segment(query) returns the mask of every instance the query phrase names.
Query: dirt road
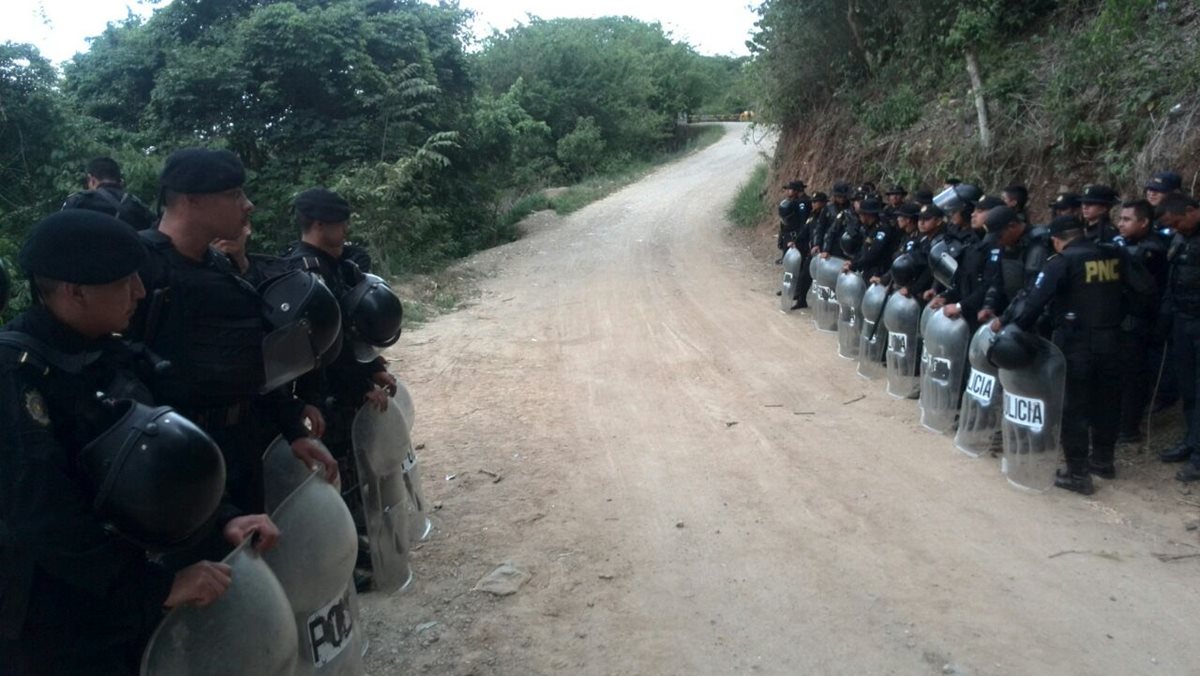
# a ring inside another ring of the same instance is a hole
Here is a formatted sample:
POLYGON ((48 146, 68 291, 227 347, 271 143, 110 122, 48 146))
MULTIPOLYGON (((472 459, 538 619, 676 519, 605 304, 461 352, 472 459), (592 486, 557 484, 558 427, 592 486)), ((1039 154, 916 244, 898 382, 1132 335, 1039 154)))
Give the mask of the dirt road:
POLYGON ((1200 557, 1163 562, 1154 555, 1200 554, 1196 537, 1183 527, 1196 513, 1165 468, 1142 461, 1120 482, 1103 482, 1094 500, 1060 492, 1031 496, 1008 487, 994 458, 973 460, 956 452, 950 440, 919 429, 915 401, 895 401, 837 357, 834 337, 815 332, 807 316, 777 311, 777 273, 731 237, 721 213, 763 150, 744 144, 735 125, 725 139, 566 219, 551 219, 518 243, 482 254, 466 267, 481 276, 478 302, 408 333, 394 352, 395 368, 413 390, 427 497, 438 505, 434 537, 415 554, 415 587, 391 597, 365 596, 372 674, 703 674, 752 672, 766 674, 1200 674, 1200 557), (517 594, 501 598, 470 590, 478 579, 506 560, 534 574, 517 594))

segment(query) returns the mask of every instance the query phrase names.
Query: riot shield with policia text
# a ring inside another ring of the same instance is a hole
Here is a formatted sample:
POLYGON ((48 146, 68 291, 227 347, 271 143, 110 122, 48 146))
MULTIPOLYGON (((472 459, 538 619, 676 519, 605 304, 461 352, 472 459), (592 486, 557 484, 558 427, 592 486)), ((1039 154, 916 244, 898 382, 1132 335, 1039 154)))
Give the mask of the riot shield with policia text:
POLYGON ((298 638, 290 604, 282 587, 272 571, 253 548, 248 539, 223 560, 231 568, 232 583, 226 592, 210 605, 202 607, 182 606, 171 611, 152 636, 142 658, 140 674, 147 676, 294 676, 299 654, 298 638))
POLYGON ((884 356, 889 338, 883 320, 884 311, 890 292, 889 287, 875 282, 865 291, 861 305, 861 328, 859 340, 858 361, 857 373, 868 380, 881 378, 886 375, 884 356))
POLYGON ((917 395, 919 386, 918 369, 921 353, 919 330, 921 307, 916 300, 897 293, 890 296, 884 311, 884 325, 888 333, 888 342, 885 356, 887 372, 887 393, 895 398, 913 398, 917 395))
POLYGON ((1001 467, 1011 484, 1024 489, 1043 491, 1053 486, 1061 452, 1061 434, 1066 372, 1066 360, 1061 350, 1050 341, 1023 332, 1014 325, 1008 325, 994 338, 989 353, 989 358, 1000 367, 999 378, 1003 391, 1003 413, 1002 430, 1004 454, 1001 467))
POLYGON ((406 587, 411 580, 410 554, 413 543, 427 537, 431 527, 426 511, 418 465, 404 413, 394 400, 390 399, 387 409, 381 412, 369 404, 363 406, 355 418, 352 429, 353 448, 358 471, 373 567, 373 581, 377 590, 392 591, 406 587))
POLYGON ((803 262, 803 256, 797 247, 789 247, 782 261, 783 269, 783 277, 780 289, 780 310, 789 313, 794 302, 801 276, 801 266, 803 262))
POLYGON ((973 457, 978 457, 1000 447, 1000 435, 1003 401, 1002 390, 998 377, 999 369, 988 360, 987 352, 994 334, 989 323, 985 323, 975 332, 968 349, 969 370, 960 408, 958 429, 955 436, 955 446, 962 452, 973 457))
POLYGON ((861 275, 856 272, 844 272, 839 275, 836 288, 836 296, 839 308, 838 325, 838 355, 846 359, 857 359, 861 334, 862 314, 862 302, 867 286, 861 275))
POLYGON ((922 332, 923 356, 919 402, 921 413, 921 424, 932 431, 946 433, 954 429, 963 388, 963 377, 967 362, 967 352, 971 334, 968 324, 960 317, 951 319, 940 309, 932 310, 922 332))

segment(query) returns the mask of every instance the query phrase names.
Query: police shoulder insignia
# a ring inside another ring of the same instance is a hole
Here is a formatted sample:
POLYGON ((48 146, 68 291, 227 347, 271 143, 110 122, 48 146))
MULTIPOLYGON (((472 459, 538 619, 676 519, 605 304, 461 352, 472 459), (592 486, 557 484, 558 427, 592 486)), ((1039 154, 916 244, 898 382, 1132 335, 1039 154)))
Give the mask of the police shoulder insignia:
POLYGON ((881 231, 876 234, 876 238, 877 240, 881 240, 885 239, 886 233, 882 231, 881 231))
POLYGON ((1035 281, 1035 286, 1040 288, 1044 280, 1045 276, 1044 272, 1039 272, 1039 273, 1035 281))
POLYGON ((35 389, 30 389, 25 392, 24 399, 25 409, 31 419, 40 425, 47 426, 51 423, 44 399, 41 393, 35 389))

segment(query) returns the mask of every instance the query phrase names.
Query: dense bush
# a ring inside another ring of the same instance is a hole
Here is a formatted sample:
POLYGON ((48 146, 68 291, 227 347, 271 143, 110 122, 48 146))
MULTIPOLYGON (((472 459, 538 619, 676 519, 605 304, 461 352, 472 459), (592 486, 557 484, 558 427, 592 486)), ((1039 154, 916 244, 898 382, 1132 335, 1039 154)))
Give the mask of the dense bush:
POLYGON ((272 252, 296 237, 288 211, 293 194, 312 185, 329 185, 348 194, 356 213, 353 237, 370 246, 385 273, 420 270, 514 237, 509 209, 541 188, 614 170, 676 148, 678 115, 707 107, 745 106, 741 60, 702 56, 667 36, 659 26, 625 18, 531 21, 488 40, 478 55, 464 49, 468 13, 452 2, 429 3, 418 0, 176 0, 144 21, 134 18, 112 24, 59 72, 30 45, 0 44, 0 260, 10 259, 26 228, 79 187, 86 159, 109 154, 123 164, 129 189, 146 199, 155 197, 157 169, 172 150, 197 144, 231 149, 242 157, 248 170, 247 192, 255 203, 255 246, 272 252))

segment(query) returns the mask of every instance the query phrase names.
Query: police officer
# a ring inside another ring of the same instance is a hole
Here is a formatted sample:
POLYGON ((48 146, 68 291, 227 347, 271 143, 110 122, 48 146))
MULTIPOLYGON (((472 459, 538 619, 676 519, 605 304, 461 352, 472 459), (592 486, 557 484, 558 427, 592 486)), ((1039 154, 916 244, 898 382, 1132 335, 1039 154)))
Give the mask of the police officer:
POLYGON ((1086 236, 1103 244, 1112 242, 1117 236, 1118 232, 1110 217, 1110 213, 1113 207, 1120 202, 1118 195, 1110 186, 1096 184, 1087 186, 1079 199, 1081 206, 1081 214, 1086 223, 1086 236))
POLYGON ((863 245, 855 256, 843 266, 844 271, 851 271, 860 273, 864 279, 868 280, 879 277, 887 272, 890 266, 899 242, 899 234, 897 228, 890 222, 882 218, 884 206, 877 198, 867 198, 862 202, 858 212, 863 233, 863 245))
POLYGON ((900 208, 904 203, 908 193, 904 187, 899 185, 894 185, 884 193, 886 204, 883 213, 883 218, 895 224, 895 219, 900 208))
POLYGON ((1027 209, 1029 196, 1027 188, 1022 184, 1014 182, 1005 187, 1001 193, 1001 197, 1005 205, 1017 212, 1023 222, 1028 223, 1027 209))
POLYGON ((813 201, 813 214, 815 218, 812 224, 811 243, 810 253, 814 256, 818 255, 824 251, 827 234, 832 227, 838 212, 845 207, 845 199, 839 197, 836 191, 838 184, 831 190, 832 200, 823 192, 817 193, 813 201))
POLYGON ((151 227, 156 219, 152 211, 138 198, 125 190, 120 166, 114 159, 102 157, 90 160, 87 166, 84 184, 86 190, 69 195, 61 209, 89 209, 113 216, 140 230, 151 227))
MULTIPOLYGON (((300 192, 294 203, 295 221, 301 232, 301 240, 291 246, 285 260, 291 268, 307 270, 318 274, 339 300, 363 278, 364 274, 355 263, 346 258, 345 243, 349 233, 351 212, 349 204, 336 192, 323 188, 314 188, 300 192)), ((299 379, 296 391, 304 401, 326 412, 337 410, 345 414, 345 424, 336 427, 344 434, 327 444, 336 451, 349 448, 349 422, 362 404, 367 403, 382 409, 386 408, 389 393, 395 393, 396 379, 386 370, 386 363, 381 356, 366 363, 358 363, 350 350, 345 349, 329 364, 299 379)))
POLYGON ((1062 427, 1062 443, 1067 466, 1056 477, 1056 486, 1086 495, 1094 491, 1091 474, 1115 479, 1113 458, 1120 413, 1119 329, 1124 316, 1122 269, 1119 253, 1114 249, 1102 246, 1085 234, 1085 223, 1080 219, 1064 215, 1050 224, 1050 233, 1057 255, 1050 258, 1012 321, 1024 330, 1031 331, 1043 312, 1049 312, 1054 342, 1066 355, 1067 368, 1062 427))
POLYGON ((112 334, 124 331, 144 289, 136 271, 147 254, 131 227, 109 216, 85 210, 69 210, 52 215, 35 226, 20 253, 19 262, 30 279, 35 304, 0 331, 0 663, 5 674, 136 675, 142 649, 166 609, 190 604, 205 605, 217 599, 232 584, 228 566, 205 560, 171 569, 147 559, 146 546, 169 544, 178 537, 203 535, 212 517, 228 544, 239 545, 252 531, 261 535, 260 549, 272 546, 279 532, 265 515, 241 515, 227 508, 209 511, 221 500, 220 453, 200 431, 182 419, 155 436, 137 438, 110 402, 99 399, 97 393, 147 402, 147 394, 133 370, 138 355, 112 334), (158 456, 177 460, 158 467, 187 467, 185 477, 146 470, 138 483, 127 483, 121 472, 140 461, 135 455, 118 464, 110 452, 136 440, 158 456), (155 521, 155 531, 132 508, 156 495, 168 500, 147 506, 155 521), (197 496, 206 496, 208 509, 201 508, 197 496), (172 445, 190 438, 197 446, 172 445), (110 467, 102 476, 93 470, 110 467))
POLYGON ((1168 279, 1161 312, 1160 333, 1170 332, 1173 338, 1174 367, 1179 373, 1180 396, 1183 400, 1187 429, 1183 440, 1159 454, 1164 462, 1190 462, 1176 474, 1179 480, 1187 482, 1200 480, 1200 408, 1197 403, 1200 386, 1200 201, 1181 193, 1172 193, 1165 197, 1158 210, 1162 222, 1176 232, 1168 253, 1169 268, 1168 279))
POLYGON ((1051 212, 1051 219, 1063 216, 1081 216, 1081 206, 1080 197, 1077 193, 1067 191, 1060 193, 1047 205, 1051 212))
POLYGON ((842 182, 834 185, 832 192, 833 202, 825 209, 830 216, 831 223, 826 231, 821 248, 821 257, 826 258, 832 256, 845 258, 845 254, 841 246, 842 237, 846 232, 857 233, 860 227, 856 214, 850 204, 850 200, 855 194, 849 183, 842 182))
POLYGON ((781 254, 775 264, 781 264, 783 256, 789 247, 808 240, 811 234, 805 231, 811 209, 811 202, 805 192, 806 185, 801 180, 793 180, 784 186, 785 198, 778 204, 779 226, 779 233, 777 239, 777 246, 781 254))
POLYGON ((139 306, 130 334, 173 364, 171 371, 151 383, 155 397, 201 425, 217 441, 226 457, 230 494, 235 505, 252 512, 263 506, 261 455, 276 435, 284 435, 298 459, 308 466, 323 466, 330 481, 337 475, 337 462, 310 437, 304 422, 317 414, 281 387, 259 395, 266 382, 263 346, 267 331, 264 321, 264 302, 252 286, 238 275, 228 258, 210 246, 214 240, 240 238, 254 208, 242 189, 246 176, 241 161, 231 152, 192 148, 170 154, 160 174, 160 203, 164 209, 158 228, 140 233, 149 253, 139 272, 149 294, 139 306))
POLYGON ((1150 401, 1155 376, 1158 372, 1162 357, 1162 348, 1152 340, 1152 332, 1167 279, 1167 242, 1152 228, 1153 209, 1147 200, 1135 200, 1123 204, 1117 224, 1120 234, 1114 243, 1124 248, 1131 265, 1130 273, 1136 272, 1138 268, 1154 280, 1154 302, 1142 308, 1131 308, 1121 326, 1122 403, 1120 428, 1118 441, 1122 443, 1135 443, 1142 439, 1141 422, 1150 401))
POLYGON ((985 235, 964 250, 954 275, 953 287, 931 301, 934 308, 945 306, 943 312, 950 318, 962 316, 973 328, 982 322, 989 321, 1003 312, 1007 304, 1004 288, 1002 261, 1004 247, 1019 238, 1023 226, 1016 212, 1006 206, 998 206, 988 210, 982 229, 985 235))
POLYGON ((1151 179, 1144 184, 1144 194, 1147 201, 1156 208, 1161 205, 1164 198, 1169 194, 1180 191, 1182 187, 1182 177, 1174 171, 1162 171, 1154 174, 1151 179))

